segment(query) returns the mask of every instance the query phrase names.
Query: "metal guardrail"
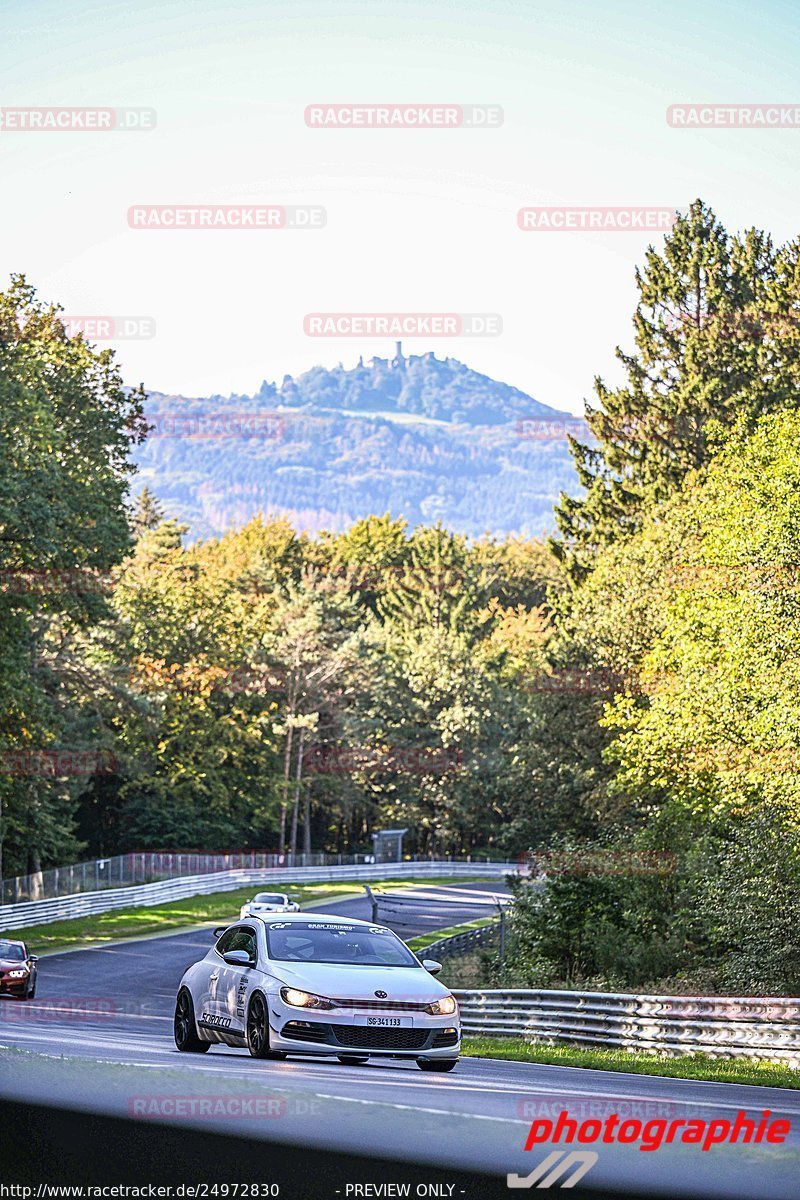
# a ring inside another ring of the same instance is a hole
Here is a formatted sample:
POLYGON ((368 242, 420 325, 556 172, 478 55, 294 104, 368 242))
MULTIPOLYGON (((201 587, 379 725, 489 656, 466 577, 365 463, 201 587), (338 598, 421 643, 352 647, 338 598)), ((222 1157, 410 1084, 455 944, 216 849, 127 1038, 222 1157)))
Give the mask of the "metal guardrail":
MULTIPOLYGON (((387 860, 364 854, 348 855, 322 853, 298 854, 257 851, 241 851, 220 853, 146 851, 108 857, 52 868, 26 875, 0 880, 0 905, 21 903, 56 898, 128 885, 142 884, 168 879, 233 870, 364 865, 387 860)), ((421 857, 412 861, 431 861, 421 857)))
POLYGON ((454 877, 477 878, 506 875, 514 870, 514 864, 437 861, 423 861, 352 866, 250 869, 225 871, 146 884, 4 906, 0 907, 0 931, 22 930, 33 926, 125 908, 155 905, 172 900, 265 884, 290 885, 294 883, 372 880, 386 878, 421 878, 445 875, 454 877))
POLYGON ((425 946, 418 954, 441 961, 448 958, 466 954, 479 947, 497 943, 499 939, 500 923, 498 919, 489 924, 442 939, 425 946))
POLYGON ((699 1052, 714 1058, 744 1058, 800 1067, 800 998, 661 996, 570 991, 492 990, 455 990, 465 1033, 523 1037, 526 1042, 548 1045, 569 1044, 659 1052, 672 1057, 699 1052))

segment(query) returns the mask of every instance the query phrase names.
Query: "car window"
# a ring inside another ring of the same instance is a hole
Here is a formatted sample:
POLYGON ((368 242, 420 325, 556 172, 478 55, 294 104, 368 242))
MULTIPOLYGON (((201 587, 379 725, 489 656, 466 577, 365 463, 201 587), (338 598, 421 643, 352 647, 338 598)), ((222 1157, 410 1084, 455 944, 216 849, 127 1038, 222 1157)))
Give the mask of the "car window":
POLYGON ((380 927, 314 922, 271 923, 267 928, 268 952, 271 959, 282 961, 311 962, 390 967, 394 966, 419 967, 419 962, 405 944, 390 930, 380 927))
POLYGON ((6 941, 0 941, 0 959, 7 961, 25 961, 25 948, 22 944, 6 941))
POLYGON ((257 961, 257 943, 255 931, 249 927, 238 926, 227 930, 219 940, 216 946, 217 953, 221 955, 233 951, 242 950, 246 952, 252 960, 257 961))
POLYGON ((282 904, 286 902, 286 897, 282 895, 276 894, 260 893, 255 896, 255 902, 260 903, 282 904))

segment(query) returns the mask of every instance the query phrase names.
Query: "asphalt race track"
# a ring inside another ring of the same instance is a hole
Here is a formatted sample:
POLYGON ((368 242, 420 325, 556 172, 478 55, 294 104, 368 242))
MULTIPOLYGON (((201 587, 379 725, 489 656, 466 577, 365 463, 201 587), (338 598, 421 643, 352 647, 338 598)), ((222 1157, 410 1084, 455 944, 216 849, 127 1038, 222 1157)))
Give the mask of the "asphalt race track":
MULTIPOLYGON (((800 1092, 666 1079, 467 1058, 449 1075, 422 1074, 413 1063, 375 1059, 360 1067, 309 1059, 259 1063, 243 1051, 217 1045, 205 1056, 178 1055, 172 1039, 172 1016, 177 983, 185 967, 206 953, 212 936, 207 929, 48 956, 41 961, 37 997, 33 1002, 0 1001, 0 1095, 171 1124, 424 1163, 440 1168, 489 1170, 503 1180, 508 1171, 527 1176, 554 1148, 550 1143, 526 1154, 523 1147, 532 1119, 555 1118, 565 1109, 573 1119, 606 1118, 733 1120, 740 1109, 758 1120, 766 1109, 792 1123, 785 1144, 726 1144, 704 1151, 696 1144, 665 1144, 653 1153, 618 1144, 598 1145, 599 1159, 581 1186, 656 1196, 791 1200, 800 1195, 800 1092)), ((470 904, 465 891, 491 892, 496 885, 483 883, 448 889, 419 885, 419 906, 403 907, 402 936, 452 925, 488 911, 470 904), (436 903, 448 894, 459 899, 458 907, 436 903)), ((369 918, 369 905, 365 898, 326 904, 325 911, 369 918)))

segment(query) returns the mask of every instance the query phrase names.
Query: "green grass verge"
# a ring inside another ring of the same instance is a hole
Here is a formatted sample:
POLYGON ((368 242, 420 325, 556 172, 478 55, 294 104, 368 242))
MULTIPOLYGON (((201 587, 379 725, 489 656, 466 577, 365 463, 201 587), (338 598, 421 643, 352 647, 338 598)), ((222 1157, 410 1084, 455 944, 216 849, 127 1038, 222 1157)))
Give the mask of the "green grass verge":
MULTIPOLYGON (((260 889, 256 884, 247 888, 191 897, 154 906, 130 908, 40 925, 18 931, 3 931, 0 937, 24 940, 31 952, 39 954, 105 943, 122 939, 149 936, 213 922, 226 923, 238 919, 240 906, 260 889)), ((284 885, 289 894, 303 905, 341 899, 364 894, 359 882, 342 880, 334 883, 284 885)), ((432 878, 370 881, 373 887, 391 887, 395 889, 413 886, 464 882, 453 878, 432 878)))
POLYGON ((473 930, 494 922, 498 919, 494 917, 478 918, 473 921, 422 935, 409 939, 408 944, 416 953, 423 950, 428 946, 443 939, 473 930))
POLYGON ((468 1057, 483 1057, 533 1063, 594 1069, 665 1077, 796 1089, 800 1088, 800 1070, 780 1065, 736 1059, 712 1059, 702 1055, 689 1055, 679 1058, 668 1058, 650 1053, 612 1049, 600 1049, 566 1046, 531 1045, 518 1038, 466 1036, 462 1044, 462 1054, 468 1057))

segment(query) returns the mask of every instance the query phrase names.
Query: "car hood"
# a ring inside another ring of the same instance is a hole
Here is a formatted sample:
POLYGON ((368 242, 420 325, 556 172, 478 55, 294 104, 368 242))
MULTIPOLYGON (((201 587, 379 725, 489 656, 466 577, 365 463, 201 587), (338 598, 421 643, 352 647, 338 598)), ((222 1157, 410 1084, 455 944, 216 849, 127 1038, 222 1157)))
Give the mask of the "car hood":
POLYGON ((357 966, 333 964, 301 964, 270 962, 269 973, 287 985, 332 998, 374 1000, 376 991, 381 990, 387 993, 388 1001, 416 1001, 427 1003, 448 994, 448 990, 423 968, 403 967, 357 966))
POLYGON ((27 961, 11 960, 6 960, 0 959, 0 970, 27 969, 27 961))

